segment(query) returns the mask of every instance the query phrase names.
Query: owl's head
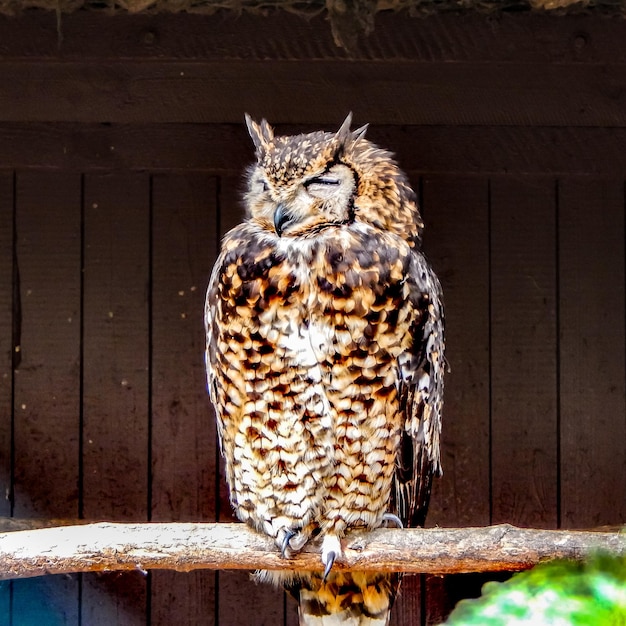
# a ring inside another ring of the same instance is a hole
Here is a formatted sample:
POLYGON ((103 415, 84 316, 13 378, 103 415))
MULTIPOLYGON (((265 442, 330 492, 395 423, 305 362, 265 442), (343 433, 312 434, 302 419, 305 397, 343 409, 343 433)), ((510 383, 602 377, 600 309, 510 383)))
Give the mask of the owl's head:
POLYGON ((250 135, 255 145, 257 161, 249 170, 248 187, 245 197, 249 218, 256 221, 264 228, 280 237, 311 237, 325 228, 355 222, 367 223, 376 228, 394 232, 413 245, 419 242, 423 225, 417 206, 415 196, 404 173, 400 170, 390 153, 379 148, 365 138, 367 125, 351 131, 352 114, 349 114, 337 132, 331 133, 322 131, 292 136, 277 136, 265 118, 258 124, 246 113, 246 121, 250 135))

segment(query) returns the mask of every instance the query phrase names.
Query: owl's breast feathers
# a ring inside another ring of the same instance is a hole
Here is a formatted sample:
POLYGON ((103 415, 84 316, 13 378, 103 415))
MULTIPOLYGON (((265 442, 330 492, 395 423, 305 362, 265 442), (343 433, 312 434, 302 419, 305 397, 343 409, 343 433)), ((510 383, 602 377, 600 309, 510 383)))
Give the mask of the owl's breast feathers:
MULTIPOLYGON (((408 435, 412 446, 438 446, 438 425, 421 407, 433 383, 424 340, 425 327, 437 325, 439 286, 424 258, 395 235, 360 224, 329 229, 314 239, 285 242, 247 221, 228 235, 213 273, 207 297, 207 311, 209 390, 217 410, 220 438, 225 454, 231 498, 239 517, 276 538, 277 527, 297 523, 309 534, 317 529, 342 531, 349 525, 376 527, 393 500, 405 519, 411 508, 405 500, 412 497, 414 470, 397 454, 408 435), (389 494, 397 461, 404 487, 389 494)), ((424 459, 437 470, 439 449, 428 452, 424 459)))

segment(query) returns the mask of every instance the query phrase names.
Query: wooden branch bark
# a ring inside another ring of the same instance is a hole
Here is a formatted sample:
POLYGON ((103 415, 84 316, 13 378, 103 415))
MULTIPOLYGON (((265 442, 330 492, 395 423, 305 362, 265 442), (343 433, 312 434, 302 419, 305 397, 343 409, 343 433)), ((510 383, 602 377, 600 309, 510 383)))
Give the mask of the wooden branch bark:
MULTIPOLYGON (((185 571, 196 569, 278 569, 321 570, 319 542, 313 541, 299 554, 288 560, 282 559, 272 540, 240 524, 166 523, 113 523, 103 522, 0 533, 0 579, 19 578, 50 574, 96 571, 166 569, 185 571)), ((344 540, 344 555, 334 566, 339 569, 413 572, 446 574, 527 569, 540 562, 557 558, 579 559, 596 550, 609 551, 616 554, 626 554, 626 537, 618 532, 566 531, 520 529, 506 524, 483 528, 381 529, 371 532, 353 531, 344 540)))

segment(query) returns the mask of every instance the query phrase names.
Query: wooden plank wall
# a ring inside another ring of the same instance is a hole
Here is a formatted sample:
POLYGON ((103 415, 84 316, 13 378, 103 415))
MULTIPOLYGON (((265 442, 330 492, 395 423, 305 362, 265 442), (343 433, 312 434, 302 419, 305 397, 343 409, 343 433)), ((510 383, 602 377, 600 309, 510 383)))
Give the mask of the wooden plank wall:
MULTIPOLYGON (((54 14, 33 11, 0 20, 0 488, 0 516, 128 520, 232 520, 215 440, 215 427, 204 389, 202 308, 204 289, 223 233, 240 219, 241 174, 253 153, 242 122, 244 110, 268 118, 286 132, 337 127, 350 109, 358 123, 372 122, 369 137, 396 152, 418 191, 427 225, 426 246, 446 290, 449 365, 443 443, 444 477, 435 483, 429 525, 462 526, 502 522, 552 528, 621 524, 626 518, 626 481, 624 181, 626 177, 626 21, 595 16, 450 15, 419 19, 382 13, 372 34, 351 57, 333 45, 327 22, 288 16, 109 15, 84 12, 62 17, 59 31, 54 14)), ((44 578, 0 584, 0 626, 111 626, 296 625, 296 608, 280 591, 250 583, 247 573, 207 572, 184 574, 153 572, 44 578)), ((394 609, 394 626, 438 624, 458 598, 478 594, 484 576, 408 577, 394 609)))

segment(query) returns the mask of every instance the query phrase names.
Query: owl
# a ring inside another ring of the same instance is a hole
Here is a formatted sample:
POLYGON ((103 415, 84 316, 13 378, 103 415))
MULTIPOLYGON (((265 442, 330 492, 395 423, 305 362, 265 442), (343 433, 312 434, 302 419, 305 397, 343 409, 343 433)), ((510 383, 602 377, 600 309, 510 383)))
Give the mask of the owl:
POLYGON ((367 125, 352 131, 350 114, 338 130, 279 137, 265 119, 258 123, 246 116, 247 126, 256 150, 256 163, 248 170, 244 221, 226 234, 208 286, 205 311, 207 383, 215 411, 231 502, 239 519, 272 538, 286 560, 315 536, 320 545, 320 572, 285 570, 261 573, 258 578, 284 585, 298 600, 301 625, 358 624, 376 626, 386 625, 400 577, 386 573, 343 572, 332 564, 342 558, 342 539, 351 528, 372 529, 388 524, 415 526, 424 523, 433 475, 441 473, 439 448, 444 372, 444 318, 440 283, 421 250, 423 224, 412 189, 390 153, 365 139, 367 125))

